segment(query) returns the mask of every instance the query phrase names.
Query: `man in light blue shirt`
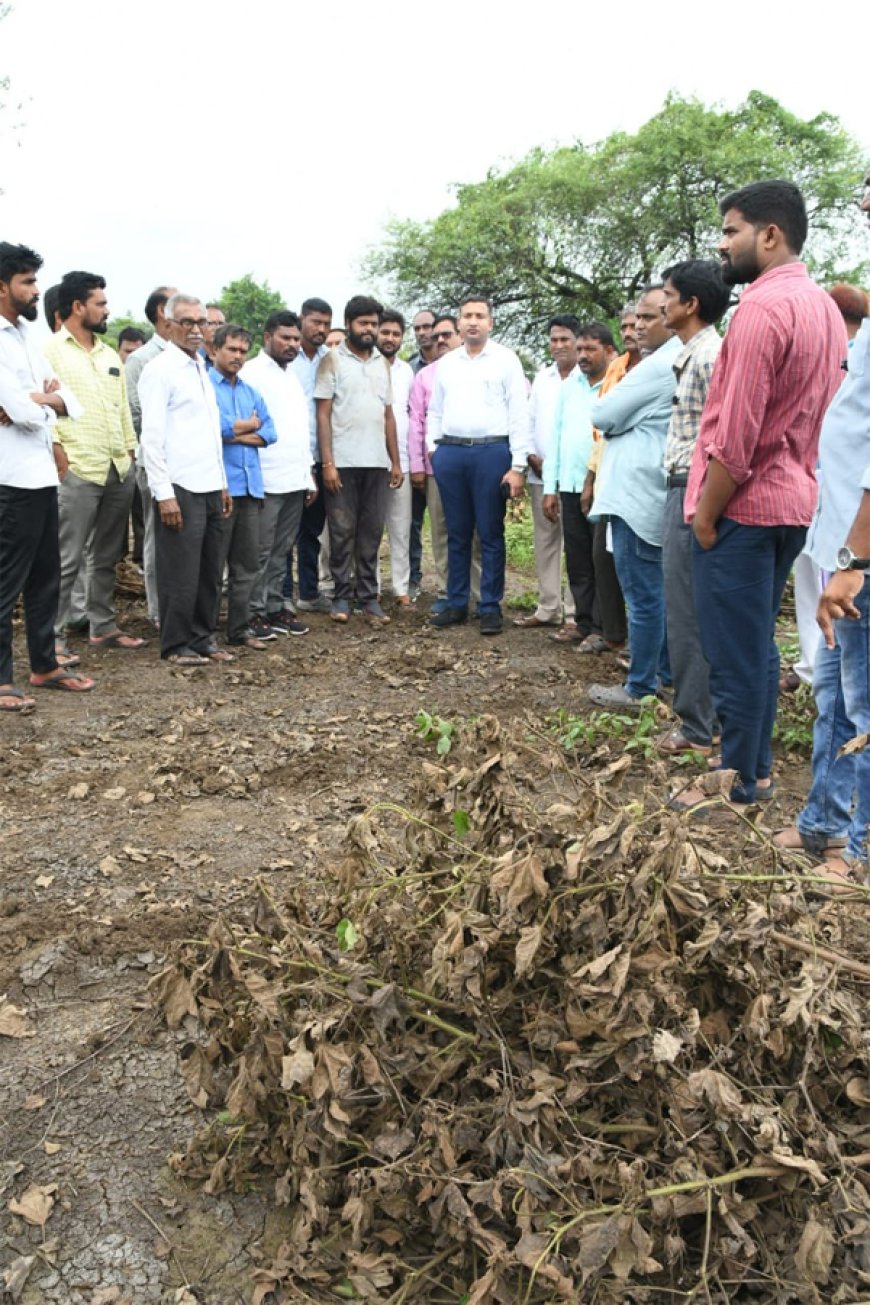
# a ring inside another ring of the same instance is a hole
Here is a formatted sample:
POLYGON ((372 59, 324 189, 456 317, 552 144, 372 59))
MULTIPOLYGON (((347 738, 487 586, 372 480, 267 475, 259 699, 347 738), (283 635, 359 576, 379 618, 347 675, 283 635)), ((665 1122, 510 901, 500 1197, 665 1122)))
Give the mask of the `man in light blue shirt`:
POLYGON ((243 328, 228 324, 217 328, 214 338, 213 366, 207 372, 215 391, 220 417, 224 464, 233 510, 224 527, 221 571, 228 566, 228 643, 258 650, 265 648, 265 641, 277 638, 266 622, 256 629, 250 626, 250 607, 253 588, 259 572, 261 536, 261 516, 264 500, 264 486, 258 450, 277 441, 276 432, 262 396, 238 375, 246 359, 252 336, 243 328))
POLYGON ((670 682, 665 633, 665 614, 662 560, 663 523, 667 484, 663 463, 666 437, 677 382, 672 363, 683 346, 663 322, 664 291, 660 285, 648 287, 637 306, 637 331, 643 359, 620 384, 592 406, 591 420, 608 442, 596 483, 590 519, 609 518, 615 567, 629 610, 630 665, 625 686, 591 685, 587 693, 594 704, 612 710, 638 709, 643 698, 656 693, 660 683, 670 682))

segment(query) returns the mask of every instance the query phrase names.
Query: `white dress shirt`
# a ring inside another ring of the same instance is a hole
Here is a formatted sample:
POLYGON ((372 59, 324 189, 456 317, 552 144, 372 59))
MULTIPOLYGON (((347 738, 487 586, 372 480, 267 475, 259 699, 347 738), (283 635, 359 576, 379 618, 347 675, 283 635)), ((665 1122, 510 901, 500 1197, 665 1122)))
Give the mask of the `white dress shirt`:
POLYGON ((395 356, 391 364, 391 383, 393 395, 393 410, 396 426, 400 466, 403 473, 407 475, 409 471, 409 450, 408 445, 409 423, 409 402, 411 389, 415 378, 415 374, 409 363, 395 356))
POLYGON ((265 402, 277 433, 277 441, 259 450, 260 465, 266 494, 280 494, 303 490, 307 492, 315 488, 311 473, 312 461, 309 436, 309 410, 304 391, 290 364, 283 368, 262 349, 256 357, 245 364, 240 373, 241 378, 259 392, 265 402))
MULTIPOLYGON (((554 361, 537 373, 533 382, 529 402, 529 422, 531 451, 545 461, 551 452, 556 414, 563 380, 557 365, 554 361)), ((529 468, 528 483, 541 484, 542 479, 529 468)), ((579 370, 576 365, 566 379, 570 380, 579 370)))
MULTIPOLYGON (((12 425, 0 425, 0 484, 14 488, 35 489, 56 486, 59 482, 52 449, 56 415, 51 407, 34 402, 29 395, 44 390, 45 383, 56 379, 50 364, 35 341, 31 326, 21 318, 15 325, 0 314, 0 405, 11 419, 12 425)), ((70 418, 76 419, 82 415, 82 407, 69 390, 63 385, 59 391, 70 418)))
POLYGON ((175 497, 174 484, 194 494, 226 489, 219 411, 213 386, 200 359, 189 355, 171 343, 144 368, 139 379, 138 390, 142 413, 140 445, 149 487, 153 498, 160 501, 175 497))
POLYGON ((318 348, 313 357, 309 358, 301 346, 297 356, 290 366, 301 386, 306 399, 309 426, 311 458, 315 463, 320 461, 319 446, 316 425, 316 411, 314 397, 314 389, 318 367, 321 360, 329 351, 324 344, 318 348))
POLYGON ((509 437, 512 469, 525 471, 530 450, 527 385, 519 359, 513 351, 490 339, 479 353, 471 355, 464 345, 444 355, 439 363, 427 416, 427 447, 430 455, 443 435, 470 439, 509 437))

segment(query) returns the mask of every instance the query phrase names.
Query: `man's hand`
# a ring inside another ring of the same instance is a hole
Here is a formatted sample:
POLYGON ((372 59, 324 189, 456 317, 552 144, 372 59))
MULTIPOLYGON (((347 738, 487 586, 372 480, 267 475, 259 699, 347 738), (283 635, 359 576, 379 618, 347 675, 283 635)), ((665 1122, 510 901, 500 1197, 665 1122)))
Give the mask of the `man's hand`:
POLYGON ((315 503, 318 497, 318 489, 315 487, 306 492, 304 500, 304 506, 309 507, 315 503))
POLYGON ((54 442, 52 450, 59 478, 63 482, 69 470, 69 461, 65 450, 61 444, 54 442))
POLYGON ((412 472, 410 475, 411 484, 413 488, 421 491, 425 491, 426 487, 427 476, 425 472, 412 472))
POLYGON ((696 540, 700 546, 704 551, 708 551, 713 548, 718 539, 715 523, 706 522, 699 514, 696 514, 693 523, 693 529, 696 540))
POLYGON ((583 516, 587 517, 591 509, 594 497, 594 492, 596 476, 595 472, 591 470, 587 472, 580 500, 580 506, 583 516))
POLYGON ((52 394, 60 390, 61 384, 59 378, 53 376, 53 378, 45 380, 43 384, 43 392, 46 394, 52 394))
POLYGON ((544 494, 542 501, 542 509, 545 517, 550 521, 554 523, 559 520, 560 508, 559 499, 558 495, 552 494, 544 494))
POLYGON ((224 518, 228 518, 232 514, 233 506, 232 498, 228 490, 224 489, 221 492, 221 496, 222 514, 224 518))
POLYGON ((525 479, 522 472, 511 469, 502 478, 502 484, 507 483, 510 487, 510 498, 517 499, 523 496, 525 485, 525 479))
POLYGON ((528 454, 527 463, 531 471, 538 476, 542 476, 543 466, 543 459, 539 456, 535 454, 528 454))
POLYGON ((177 531, 183 529, 183 517, 177 498, 174 497, 158 501, 158 505, 161 521, 167 528, 177 531))
POLYGON ((340 492, 343 487, 341 479, 337 468, 333 465, 323 464, 323 481, 325 489, 330 493, 334 494, 340 492))
POLYGON ((393 464, 390 471, 389 489, 398 489, 402 486, 404 479, 404 475, 399 464, 393 464))
POLYGON ((266 441, 259 435, 252 432, 246 432, 248 433, 236 434, 232 441, 227 442, 253 447, 266 447, 266 441))
POLYGON ((13 423, 6 410, 0 407, 0 426, 9 426, 13 423))
POLYGON ((843 618, 860 619, 860 612, 853 600, 861 590, 867 579, 862 571, 845 570, 835 572, 822 594, 817 609, 816 620, 822 631, 827 648, 832 649, 836 646, 832 621, 843 618))

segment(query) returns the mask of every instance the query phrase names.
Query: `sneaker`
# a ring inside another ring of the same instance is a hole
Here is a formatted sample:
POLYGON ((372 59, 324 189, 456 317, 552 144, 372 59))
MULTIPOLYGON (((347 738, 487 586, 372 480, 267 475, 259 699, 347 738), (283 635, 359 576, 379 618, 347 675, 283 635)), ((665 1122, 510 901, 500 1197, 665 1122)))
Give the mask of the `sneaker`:
POLYGON ((294 612, 289 609, 285 609, 275 614, 267 614, 266 620, 273 631, 279 634, 290 635, 303 635, 309 633, 309 627, 299 620, 294 612))
POLYGON ((503 619, 500 610, 490 610, 479 613, 479 626, 481 635, 496 635, 501 633, 503 629, 503 619))
POLYGON ((311 600, 299 598, 296 605, 297 609, 302 612, 313 613, 331 614, 331 604, 329 599, 326 595, 321 593, 316 598, 311 600))
POLYGON ((378 625, 385 625, 390 623, 390 618, 383 610, 377 599, 364 604, 361 609, 364 616, 371 624, 378 625))
POLYGON ((642 711, 643 699, 632 695, 621 685, 608 685, 592 684, 587 691, 588 697, 595 705, 609 710, 642 711))
POLYGON ((465 623, 468 618, 468 613, 466 608, 453 608, 447 607, 442 611, 437 613, 430 618, 430 623, 433 627, 442 628, 465 623))
POLYGON ((250 622, 248 632, 251 636, 263 642, 276 640, 277 636, 270 623, 264 616, 258 614, 253 617, 250 622))
POLYGON ((430 609, 430 615, 439 615, 448 609, 448 601, 446 597, 439 597, 432 605, 430 609))

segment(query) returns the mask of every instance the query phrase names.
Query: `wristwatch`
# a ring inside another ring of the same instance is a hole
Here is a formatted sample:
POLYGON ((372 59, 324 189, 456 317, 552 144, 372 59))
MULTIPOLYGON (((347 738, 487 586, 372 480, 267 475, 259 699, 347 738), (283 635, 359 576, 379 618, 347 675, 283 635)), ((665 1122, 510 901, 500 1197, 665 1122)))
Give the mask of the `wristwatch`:
POLYGON ((837 569, 842 571, 853 570, 865 570, 870 569, 870 558, 863 558, 856 555, 848 545, 844 545, 838 550, 836 562, 837 569))

